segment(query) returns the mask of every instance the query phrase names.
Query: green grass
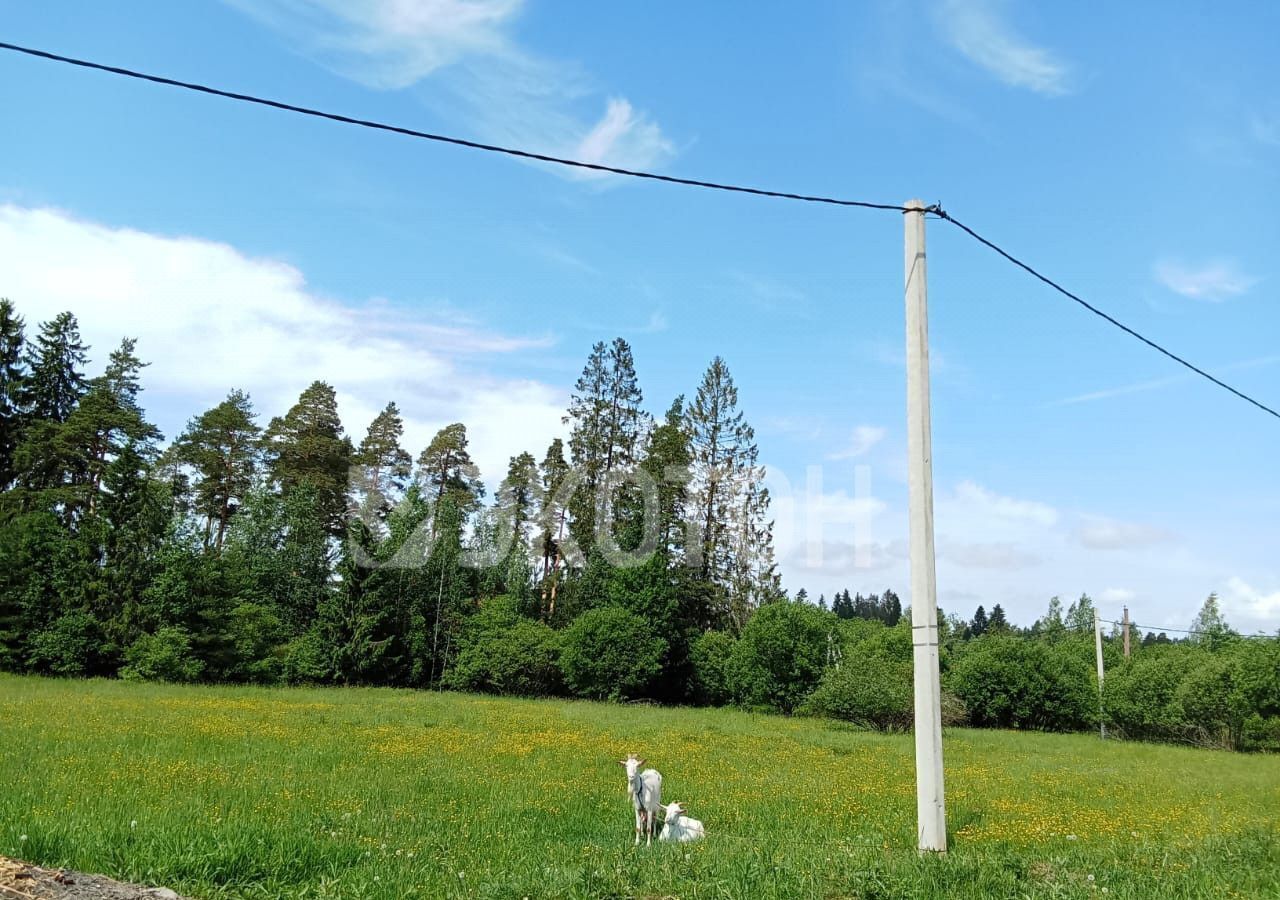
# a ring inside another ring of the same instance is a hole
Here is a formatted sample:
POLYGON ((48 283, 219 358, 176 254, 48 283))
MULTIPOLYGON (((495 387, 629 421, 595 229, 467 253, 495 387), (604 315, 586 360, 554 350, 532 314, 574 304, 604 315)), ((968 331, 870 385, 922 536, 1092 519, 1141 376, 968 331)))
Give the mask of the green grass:
POLYGON ((820 722, 717 710, 667 709, 557 701, 527 701, 375 689, 200 688, 0 677, 0 854, 168 886, 197 897, 1084 897, 1099 898, 1280 897, 1280 759, 1053 735, 957 730, 945 742, 952 852, 923 859, 915 851, 911 737, 868 734, 820 722), (665 798, 685 800, 710 837, 700 844, 632 849, 632 817, 617 759, 633 749, 665 774, 665 798))

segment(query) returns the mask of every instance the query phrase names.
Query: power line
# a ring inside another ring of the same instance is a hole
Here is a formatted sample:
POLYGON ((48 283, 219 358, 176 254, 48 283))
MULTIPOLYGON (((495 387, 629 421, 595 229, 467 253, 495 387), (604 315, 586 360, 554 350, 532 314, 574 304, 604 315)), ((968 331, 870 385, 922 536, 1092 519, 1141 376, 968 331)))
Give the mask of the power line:
POLYGON ((888 204, 793 193, 671 176, 598 164, 428 132, 381 122, 353 117, 275 100, 89 61, 0 41, 0 48, 30 56, 244 102, 356 126, 390 132, 410 137, 563 166, 700 188, 847 207, 855 207, 903 212, 906 208, 899 204, 888 204))
MULTIPOLYGON (((1184 629, 1162 626, 1143 625, 1133 619, 1129 624, 1132 630, 1164 633, 1169 632, 1191 635, 1212 635, 1225 634, 1225 632, 1216 632, 1200 630, 1184 629)), ((1268 639, 1274 636, 1265 632, 1260 631, 1250 634, 1238 634, 1237 636, 1244 638, 1259 638, 1268 639)), ((1105 623, 1120 626, 1124 626, 1124 622, 1120 621, 1100 619, 1105 623)))
POLYGON ((939 217, 951 223, 979 242, 1068 298, 1172 360, 1280 420, 1280 412, 1247 395, 1124 324, 1065 288, 948 214, 936 205, 931 211, 939 217))
MULTIPOLYGON (((331 112, 99 63, 0 41, 0 48, 38 58, 309 116, 431 141, 546 163, 679 185, 758 196, 840 206, 904 212, 910 211, 901 205, 801 194, 672 176, 581 161, 418 130, 331 112)), ((953 217, 936 204, 924 210, 951 223, 1004 258, 1101 318, 1186 368, 1278 419, 1280 412, 1247 395, 1124 324, 1068 290, 953 217)))

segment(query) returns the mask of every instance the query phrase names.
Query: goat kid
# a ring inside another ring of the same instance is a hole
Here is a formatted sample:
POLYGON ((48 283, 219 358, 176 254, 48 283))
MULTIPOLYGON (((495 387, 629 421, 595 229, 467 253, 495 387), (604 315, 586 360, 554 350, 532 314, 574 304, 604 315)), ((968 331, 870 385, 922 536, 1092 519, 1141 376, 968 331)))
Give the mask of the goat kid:
POLYGON ((673 802, 663 807, 665 822, 659 838, 662 841, 689 842, 701 839, 706 836, 704 826, 701 821, 687 816, 684 812, 684 804, 680 802, 673 802))
POLYGON ((657 830, 657 813, 661 806, 661 791, 662 775, 652 768, 640 770, 646 761, 630 754, 627 759, 618 762, 626 769, 628 793, 632 801, 635 814, 635 846, 639 845, 642 830, 646 837, 646 846, 651 845, 652 838, 657 830))

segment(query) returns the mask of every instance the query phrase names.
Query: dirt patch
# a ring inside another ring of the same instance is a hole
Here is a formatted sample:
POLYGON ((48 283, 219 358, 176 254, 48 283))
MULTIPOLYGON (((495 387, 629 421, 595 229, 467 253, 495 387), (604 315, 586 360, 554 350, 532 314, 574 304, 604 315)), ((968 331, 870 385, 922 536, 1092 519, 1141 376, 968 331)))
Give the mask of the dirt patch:
POLYGON ((169 889, 126 884, 104 877, 60 869, 46 869, 0 856, 0 898, 27 900, 186 900, 169 889))

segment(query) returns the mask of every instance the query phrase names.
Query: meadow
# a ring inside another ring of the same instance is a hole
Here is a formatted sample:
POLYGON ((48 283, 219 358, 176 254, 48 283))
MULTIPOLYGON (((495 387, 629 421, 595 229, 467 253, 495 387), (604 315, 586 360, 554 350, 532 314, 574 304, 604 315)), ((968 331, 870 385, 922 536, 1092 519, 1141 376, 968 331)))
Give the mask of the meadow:
POLYGON ((1077 897, 1108 898, 1280 897, 1280 758, 1098 740, 1093 736, 950 730, 944 743, 952 852, 924 859, 915 852, 911 736, 872 734, 817 720, 712 710, 509 699, 383 689, 190 687, 0 676, 0 854, 169 887, 194 897, 396 898, 401 897, 729 897, 738 898, 1077 897), (684 801, 710 832, 700 844, 635 848, 620 758, 633 750, 665 776, 664 798, 684 801))

